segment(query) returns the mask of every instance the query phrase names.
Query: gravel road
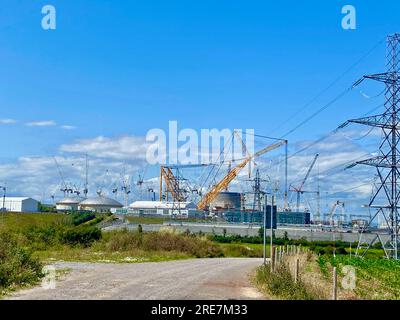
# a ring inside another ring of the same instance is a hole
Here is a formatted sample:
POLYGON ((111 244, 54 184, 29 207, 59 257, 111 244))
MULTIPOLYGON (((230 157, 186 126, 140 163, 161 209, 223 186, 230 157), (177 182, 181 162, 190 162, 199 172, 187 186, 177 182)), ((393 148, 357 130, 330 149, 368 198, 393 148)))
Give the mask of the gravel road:
POLYGON ((29 289, 21 290, 8 297, 8 299, 49 300, 55 299, 68 300, 83 300, 98 299, 113 300, 136 299, 203 299, 207 300, 222 299, 263 299, 262 295, 250 284, 249 275, 254 269, 262 263, 262 259, 240 258, 216 258, 212 259, 199 259, 151 263, 134 263, 130 264, 63 262, 53 264, 58 269, 71 269, 57 281, 55 289, 45 289, 40 286, 29 289))

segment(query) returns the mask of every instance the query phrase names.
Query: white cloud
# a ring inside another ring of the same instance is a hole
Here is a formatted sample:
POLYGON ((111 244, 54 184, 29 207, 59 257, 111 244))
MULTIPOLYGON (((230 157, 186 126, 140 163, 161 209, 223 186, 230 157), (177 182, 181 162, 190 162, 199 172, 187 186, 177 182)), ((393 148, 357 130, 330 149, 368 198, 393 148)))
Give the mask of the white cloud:
POLYGON ((0 124, 13 124, 17 123, 17 120, 12 119, 8 118, 4 118, 6 119, 0 119, 0 124))
POLYGON ((27 122, 26 125, 29 126, 36 126, 40 127, 49 126, 55 126, 57 123, 53 120, 44 120, 42 121, 37 121, 27 122))
POLYGON ((60 147, 60 151, 70 153, 86 153, 93 157, 105 158, 121 160, 128 160, 137 159, 144 161, 146 157, 146 153, 148 144, 144 137, 128 136, 124 136, 113 138, 100 136, 92 139, 82 139, 70 144, 65 144, 60 147))
POLYGON ((76 129, 76 126, 68 125, 61 125, 63 126, 59 126, 63 129, 68 130, 72 130, 76 129))

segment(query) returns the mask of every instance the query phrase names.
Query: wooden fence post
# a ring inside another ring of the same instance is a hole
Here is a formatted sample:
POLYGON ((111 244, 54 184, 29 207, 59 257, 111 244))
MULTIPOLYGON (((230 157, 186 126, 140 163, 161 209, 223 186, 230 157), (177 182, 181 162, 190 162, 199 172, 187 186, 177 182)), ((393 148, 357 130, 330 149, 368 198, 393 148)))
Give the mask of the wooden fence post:
POLYGON ((297 257, 295 264, 295 282, 296 284, 299 280, 299 260, 297 257))

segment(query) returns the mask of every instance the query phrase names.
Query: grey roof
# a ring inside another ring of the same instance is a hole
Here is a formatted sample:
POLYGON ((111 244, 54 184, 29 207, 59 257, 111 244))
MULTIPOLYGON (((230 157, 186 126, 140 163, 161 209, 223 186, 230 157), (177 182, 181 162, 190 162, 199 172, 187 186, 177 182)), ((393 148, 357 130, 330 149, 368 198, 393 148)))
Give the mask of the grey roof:
POLYGON ((89 198, 81 202, 80 203, 81 206, 107 206, 117 208, 119 207, 123 207, 123 205, 117 201, 113 199, 102 196, 98 197, 89 198))
POLYGON ((75 197, 66 197, 56 203, 57 204, 63 205, 74 204, 78 204, 86 199, 87 198, 77 196, 75 197))

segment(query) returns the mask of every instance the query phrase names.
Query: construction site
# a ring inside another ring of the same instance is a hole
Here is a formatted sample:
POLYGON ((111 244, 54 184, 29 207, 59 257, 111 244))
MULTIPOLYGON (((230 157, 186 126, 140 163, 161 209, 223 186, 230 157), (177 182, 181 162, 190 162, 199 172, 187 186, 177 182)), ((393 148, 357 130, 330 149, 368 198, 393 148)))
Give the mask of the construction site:
MULTIPOLYGON (((11 300, 142 300, 128 305, 128 313, 142 318, 185 317, 256 316, 278 310, 281 316, 288 310, 298 313, 299 308, 268 304, 276 300, 400 300, 400 38, 399 1, 356 0, 350 4, 331 1, 160 1, 56 1, 47 4, 36 1, 8 1, 0 12, 1 60, 0 157, 0 305, 11 300)), ((96 310, 115 316, 120 309, 102 303, 85 308, 91 313, 96 310)), ((358 314, 365 309, 349 304, 358 314)))

